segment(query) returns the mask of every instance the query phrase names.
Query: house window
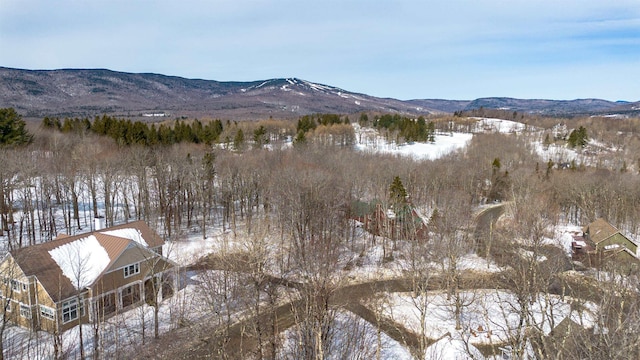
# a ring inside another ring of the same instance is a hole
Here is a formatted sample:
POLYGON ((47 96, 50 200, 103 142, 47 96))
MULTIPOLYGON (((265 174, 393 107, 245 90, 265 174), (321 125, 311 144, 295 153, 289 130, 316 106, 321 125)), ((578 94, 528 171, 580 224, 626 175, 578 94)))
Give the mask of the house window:
POLYGON ((20 316, 25 318, 27 319, 31 319, 31 310, 29 306, 21 303, 20 306, 20 316))
POLYGON ((7 312, 11 312, 11 300, 9 299, 4 300, 6 301, 5 305, 5 309, 7 312))
POLYGON ((22 287, 22 283, 19 281, 15 280, 11 280, 11 287, 12 291, 19 293, 21 292, 22 287))
POLYGON ((72 299, 67 301, 63 302, 62 307, 62 315, 63 323, 65 323, 78 319, 79 315, 78 310, 78 303, 77 299, 72 299))
POLYGON ((134 275, 140 273, 140 268, 139 263, 137 263, 124 267, 124 277, 126 278, 134 275))
POLYGON ((40 305, 40 313, 42 318, 45 318, 50 320, 54 320, 55 318, 55 310, 52 308, 46 306, 40 305))
POLYGON ((137 283, 122 289, 121 294, 121 303, 123 308, 125 308, 140 301, 141 295, 140 287, 137 283))
POLYGON ((99 316, 104 316, 109 315, 116 312, 117 307, 116 304, 116 293, 112 293, 102 296, 97 302, 97 310, 99 316))

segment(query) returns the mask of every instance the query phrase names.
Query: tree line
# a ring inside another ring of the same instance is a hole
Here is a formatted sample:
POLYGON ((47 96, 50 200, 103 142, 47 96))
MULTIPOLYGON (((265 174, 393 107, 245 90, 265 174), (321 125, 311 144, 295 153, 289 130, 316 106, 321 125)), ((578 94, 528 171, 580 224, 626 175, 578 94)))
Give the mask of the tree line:
POLYGON ((375 117, 373 121, 373 127, 380 129, 384 129, 393 132, 397 132, 399 137, 408 142, 418 141, 421 142, 435 142, 435 125, 433 121, 427 123, 424 117, 421 116, 416 119, 412 119, 398 114, 383 114, 385 115, 375 117))
MULTIPOLYGON (((92 121, 88 118, 67 118, 63 119, 47 117, 43 118, 40 126, 45 129, 55 130, 65 133, 83 134, 88 133, 109 137, 121 145, 142 145, 147 146, 164 145, 164 146, 182 143, 204 144, 209 145, 217 143, 222 143, 236 150, 244 149, 246 142, 252 142, 256 147, 261 147, 274 141, 285 141, 291 132, 291 124, 285 124, 277 121, 267 120, 254 123, 223 122, 218 119, 207 121, 177 119, 171 123, 150 124, 145 122, 113 117, 108 115, 96 116, 92 121)), ((344 117, 334 114, 315 114, 301 116, 297 122, 295 132, 296 136, 293 140, 297 143, 306 143, 308 138, 315 141, 338 143, 345 145, 350 145, 354 143, 354 137, 348 117, 344 117)))
POLYGON ((63 119, 44 117, 41 124, 44 129, 54 129, 64 133, 84 133, 89 132, 99 135, 107 136, 113 139, 118 143, 124 145, 131 145, 135 144, 148 146, 159 145, 170 145, 185 142, 211 144, 217 142, 224 129, 222 121, 218 119, 207 122, 203 124, 200 120, 196 119, 188 123, 177 119, 172 125, 164 124, 159 125, 119 118, 105 115, 95 117, 92 121, 87 118, 67 118, 63 119))

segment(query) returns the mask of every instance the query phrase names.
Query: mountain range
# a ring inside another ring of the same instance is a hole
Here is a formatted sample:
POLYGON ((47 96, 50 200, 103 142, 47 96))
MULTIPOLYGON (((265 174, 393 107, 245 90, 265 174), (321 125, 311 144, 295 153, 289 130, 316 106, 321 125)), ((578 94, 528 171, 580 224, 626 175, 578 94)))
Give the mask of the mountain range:
POLYGON ((210 80, 192 79, 148 73, 128 73, 102 69, 27 70, 0 67, 0 108, 12 107, 25 117, 57 116, 62 117, 91 117, 101 114, 136 117, 206 117, 235 120, 250 120, 268 118, 293 118, 312 113, 328 113, 353 114, 363 112, 399 113, 413 115, 425 115, 437 113, 449 113, 483 107, 547 115, 622 114, 640 115, 640 102, 613 102, 599 99, 553 100, 498 98, 483 98, 472 100, 452 100, 430 99, 401 100, 389 98, 381 98, 353 92, 296 78, 285 78, 246 82, 222 82, 210 80))

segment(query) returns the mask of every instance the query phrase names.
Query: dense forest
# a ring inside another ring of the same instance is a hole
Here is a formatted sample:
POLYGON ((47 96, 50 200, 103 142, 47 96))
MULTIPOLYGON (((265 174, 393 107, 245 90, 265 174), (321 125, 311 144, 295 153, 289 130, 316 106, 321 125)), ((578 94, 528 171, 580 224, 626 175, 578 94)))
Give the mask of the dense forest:
MULTIPOLYGON (((338 334, 362 332, 363 323, 341 315, 345 308, 359 315, 366 312, 356 306, 366 306, 367 322, 377 324, 378 334, 391 325, 382 321, 383 296, 367 296, 368 302, 352 303, 342 291, 350 281, 348 270, 361 266, 362 256, 375 247, 383 253, 378 268, 402 263, 402 279, 416 298, 436 290, 446 294, 459 327, 463 328, 463 314, 482 289, 501 289, 514 293, 520 329, 499 344, 511 348, 513 358, 602 359, 626 359, 638 356, 637 342, 640 324, 638 267, 603 262, 597 271, 612 275, 602 282, 544 239, 553 238, 553 229, 569 224, 583 225, 602 217, 629 234, 640 234, 640 121, 636 119, 564 119, 509 116, 541 130, 534 133, 510 134, 495 132, 475 133, 465 148, 431 161, 357 151, 354 126, 347 116, 320 114, 289 121, 271 119, 255 122, 187 119, 151 124, 102 115, 93 119, 47 118, 27 131, 23 119, 11 109, 0 109, 0 217, 4 251, 54 239, 59 234, 74 234, 89 230, 94 216, 104 216, 108 226, 143 219, 169 242, 179 242, 195 232, 205 240, 218 228, 243 245, 239 250, 192 261, 219 272, 199 279, 207 300, 204 312, 207 324, 175 325, 191 337, 205 339, 190 349, 221 358, 291 359, 381 358, 384 344, 379 338, 355 337, 348 342, 338 334), (363 232, 362 224, 356 221, 354 202, 375 203, 386 213, 408 206, 424 217, 429 237, 395 237, 363 232), (551 306, 552 300, 547 294, 570 297, 575 308, 594 303, 600 309, 594 326, 607 331, 571 331, 554 336, 530 314, 535 300, 551 306), (239 347, 232 329, 236 312, 258 317, 288 303, 295 304, 288 339, 279 333, 277 319, 266 317, 243 330, 252 341, 239 347), (584 161, 567 168, 534 152, 533 139, 548 147, 555 143, 584 152, 584 161), (462 257, 474 254, 506 270, 490 275, 472 274, 461 266, 462 257), (508 204, 504 215, 482 230, 476 223, 477 208, 488 203, 508 204)), ((476 120, 462 115, 413 119, 395 114, 361 114, 355 124, 371 128, 395 142, 436 142, 436 134, 471 131, 476 120)), ((152 356, 171 340, 171 331, 143 350, 140 344, 123 345, 104 357, 122 356, 127 349, 137 348, 142 356, 152 356)), ((422 358, 433 340, 424 328, 404 343, 415 358, 422 358)), ((428 304, 411 304, 423 317, 428 304)), ((165 347, 167 359, 179 353, 175 348, 165 347)), ((482 351, 499 351, 487 345, 482 351)))

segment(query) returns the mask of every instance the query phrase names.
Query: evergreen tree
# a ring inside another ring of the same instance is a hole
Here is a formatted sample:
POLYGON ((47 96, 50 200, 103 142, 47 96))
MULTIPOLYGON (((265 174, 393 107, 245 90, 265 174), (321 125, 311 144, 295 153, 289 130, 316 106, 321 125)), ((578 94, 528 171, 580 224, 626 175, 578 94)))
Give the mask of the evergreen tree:
POLYGON ((296 145, 302 144, 306 143, 306 136, 304 131, 300 130, 297 134, 293 141, 293 144, 296 145))
POLYGON ((583 148, 587 144, 588 140, 587 129, 582 126, 581 125, 578 129, 574 129, 570 134, 568 140, 567 139, 569 146, 570 146, 574 148, 577 147, 583 148))
POLYGON ((158 133, 155 124, 150 124, 152 125, 148 128, 146 137, 147 139, 147 144, 152 146, 157 144, 159 140, 158 137, 158 133))
POLYGON ((435 124, 432 122, 434 121, 430 121, 427 126, 428 134, 428 141, 432 143, 435 143, 435 124))
POLYGON ((389 191, 390 203, 395 205, 405 203, 407 197, 407 193, 401 180, 399 176, 396 176, 390 186, 389 191))
POLYGON ((174 133, 171 128, 168 127, 163 124, 161 124, 158 129, 158 139, 161 144, 165 145, 169 145, 174 143, 175 141, 174 137, 174 133))
POLYGON ((72 122, 70 118, 65 118, 63 123, 61 131, 64 133, 68 133, 72 131, 73 130, 73 126, 72 122))
POLYGON ((0 111, 0 146, 9 145, 21 145, 30 143, 33 138, 28 132, 25 127, 26 125, 23 119, 13 108, 2 108, 0 111))
POLYGON ((316 122, 312 116, 306 115, 304 116, 298 120, 297 129, 298 132, 302 131, 306 133, 307 132, 311 130, 316 128, 317 126, 316 122))
POLYGON ((262 147, 263 144, 268 143, 268 138, 265 137, 266 133, 266 128, 262 125, 261 124, 258 128, 254 130, 253 139, 255 143, 258 147, 262 147))
POLYGON ((86 131, 90 131, 92 126, 90 120, 88 118, 84 118, 82 121, 83 130, 86 131))
POLYGON ((149 128, 146 124, 136 121, 138 122, 133 123, 132 128, 130 134, 131 139, 130 143, 133 144, 147 145, 149 144, 147 136, 149 132, 149 128))
POLYGON ((244 143, 244 134, 242 130, 243 129, 238 129, 234 138, 233 145, 234 149, 237 150, 241 150, 242 147, 244 143))
POLYGON ((498 173, 494 174, 492 181, 492 185, 488 196, 489 200, 504 200, 507 198, 511 184, 511 182, 508 171, 505 171, 502 175, 498 173))
POLYGON ((202 163, 204 171, 204 175, 207 180, 212 181, 215 175, 215 156, 212 152, 208 152, 203 155, 202 163))
POLYGON ((492 163, 492 172, 494 175, 499 171, 501 167, 501 163, 499 158, 494 158, 493 162, 492 163))
POLYGON ((365 113, 361 113, 361 114, 358 121, 361 126, 363 126, 368 125, 369 121, 368 115, 365 113))
POLYGON ((211 121, 204 126, 203 133, 203 137, 202 141, 209 145, 210 145, 214 142, 218 141, 219 137, 223 130, 223 125, 221 120, 217 119, 213 121, 211 121))
POLYGON ((201 122, 197 119, 196 118, 191 126, 192 130, 192 138, 194 143, 200 143, 204 141, 204 128, 201 122))
POLYGON ((45 116, 42 121, 41 126, 44 128, 48 128, 50 129, 54 127, 54 123, 53 119, 52 119, 47 116, 45 116))

